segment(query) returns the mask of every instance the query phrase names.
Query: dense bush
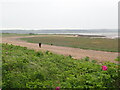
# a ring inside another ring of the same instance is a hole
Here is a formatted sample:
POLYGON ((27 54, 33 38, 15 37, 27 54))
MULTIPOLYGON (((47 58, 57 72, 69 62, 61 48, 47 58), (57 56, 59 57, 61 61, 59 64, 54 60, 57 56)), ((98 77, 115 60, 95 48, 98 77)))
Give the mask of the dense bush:
POLYGON ((107 62, 103 64, 104 66, 105 64, 108 68, 108 70, 107 71, 103 71, 101 67, 102 65, 100 65, 95 62, 95 60, 90 61, 89 58, 89 57, 84 58, 86 59, 76 60, 71 57, 70 56, 66 57, 62 55, 57 55, 47 51, 45 53, 38 51, 40 52, 35 52, 34 50, 30 50, 25 47, 15 46, 14 45, 2 44, 2 62, 3 62, 2 66, 3 72, 2 70, 3 82, 3 89, 8 88, 54 88, 58 86, 61 88, 115 88, 119 86, 118 84, 119 80, 118 73, 118 65, 114 63, 107 62))

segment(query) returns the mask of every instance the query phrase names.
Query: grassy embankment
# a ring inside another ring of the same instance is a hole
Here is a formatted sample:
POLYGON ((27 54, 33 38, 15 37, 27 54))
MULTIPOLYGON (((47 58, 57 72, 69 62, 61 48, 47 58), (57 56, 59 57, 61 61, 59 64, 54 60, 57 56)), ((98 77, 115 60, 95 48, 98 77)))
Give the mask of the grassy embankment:
POLYGON ((49 36, 37 37, 25 38, 21 38, 21 40, 23 40, 33 43, 38 43, 40 42, 44 44, 52 44, 58 46, 63 46, 76 48, 87 49, 96 50, 105 51, 114 52, 118 52, 118 39, 114 39, 100 38, 95 38, 79 37, 66 37, 62 36, 64 37, 60 36, 48 35, 49 36))
POLYGON ((118 71, 118 65, 114 63, 107 62, 101 65, 99 65, 93 60, 94 61, 90 61, 88 57, 84 58, 86 59, 76 60, 70 57, 66 57, 62 55, 57 55, 47 51, 45 53, 38 51, 40 52, 35 52, 34 50, 30 50, 25 47, 15 46, 14 45, 2 44, 2 63, 3 61, 2 68, 2 79, 3 89, 8 88, 54 88, 58 86, 62 88, 112 88, 119 87, 118 83, 120 79, 119 80, 118 71), (102 65, 106 65, 108 68, 108 70, 107 71, 103 71, 101 68, 102 65))

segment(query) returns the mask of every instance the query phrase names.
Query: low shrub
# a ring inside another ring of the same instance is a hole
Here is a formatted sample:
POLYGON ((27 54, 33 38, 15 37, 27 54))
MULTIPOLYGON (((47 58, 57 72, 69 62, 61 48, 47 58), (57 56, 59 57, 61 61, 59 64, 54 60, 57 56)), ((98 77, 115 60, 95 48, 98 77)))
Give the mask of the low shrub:
POLYGON ((17 46, 5 44, 2 44, 2 62, 3 60, 2 69, 2 83, 3 89, 12 88, 54 88, 58 87, 63 88, 119 88, 119 78, 118 73, 120 70, 118 67, 120 65, 118 65, 114 63, 107 62, 101 65, 92 62, 96 62, 94 61, 89 61, 89 57, 87 57, 84 59, 78 60, 74 60, 73 58, 62 56, 64 55, 57 55, 47 51, 44 53, 40 52, 35 52, 34 50, 30 50, 24 47, 17 46), (105 71, 101 69, 102 65, 104 65, 108 67, 109 68, 105 71))

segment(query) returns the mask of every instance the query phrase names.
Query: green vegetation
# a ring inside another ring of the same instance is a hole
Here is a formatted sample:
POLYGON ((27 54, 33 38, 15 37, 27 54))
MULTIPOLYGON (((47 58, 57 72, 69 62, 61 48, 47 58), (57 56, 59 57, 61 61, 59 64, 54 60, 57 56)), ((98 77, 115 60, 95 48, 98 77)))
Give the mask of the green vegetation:
POLYGON ((0 88, 2 88, 2 45, 0 43, 0 88))
POLYGON ((59 46, 63 46, 76 48, 87 49, 96 50, 105 51, 114 52, 118 52, 118 39, 111 39, 99 38, 95 38, 79 37, 71 37, 53 36, 48 35, 48 36, 43 37, 39 37, 23 38, 20 39, 33 43, 38 43, 40 42, 44 44, 51 44, 59 46))
POLYGON ((26 34, 22 34, 10 33, 2 33, 2 35, 1 33, 2 37, 6 37, 17 36, 24 36, 35 35, 39 35, 37 34, 32 33, 26 34))
POLYGON ((120 61, 120 56, 119 56, 114 60, 116 61, 120 61))
POLYGON ((24 34, 20 34, 10 33, 2 33, 2 37, 14 36, 20 36, 24 34))
POLYGON ((88 56, 84 59, 78 60, 73 59, 71 56, 66 57, 62 55, 57 55, 52 53, 48 51, 44 52, 45 53, 38 51, 40 52, 35 52, 34 50, 30 50, 25 47, 15 46, 14 45, 2 44, 2 63, 3 61, 2 68, 2 79, 3 89, 10 88, 54 88, 58 86, 62 88, 116 88, 120 87, 118 83, 120 79, 120 78, 118 75, 118 65, 114 63, 107 62, 101 65, 97 64, 94 59, 91 61, 88 56), (102 65, 106 65, 108 68, 108 70, 107 71, 103 71, 101 68, 102 65))

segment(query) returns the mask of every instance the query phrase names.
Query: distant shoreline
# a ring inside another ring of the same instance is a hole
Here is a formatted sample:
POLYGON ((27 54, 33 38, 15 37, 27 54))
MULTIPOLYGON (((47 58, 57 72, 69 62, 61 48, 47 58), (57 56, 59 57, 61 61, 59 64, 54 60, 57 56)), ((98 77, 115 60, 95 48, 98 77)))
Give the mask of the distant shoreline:
POLYGON ((0 32, 3 33, 11 33, 22 34, 37 35, 35 34, 40 35, 46 35, 44 34, 49 35, 71 35, 79 37, 81 36, 82 37, 98 38, 108 38, 112 39, 119 38, 118 33, 118 29, 91 29, 87 30, 86 28, 86 30, 80 29, 79 30, 73 29, 58 29, 60 30, 57 29, 55 30, 1 30, 0 32))
POLYGON ((104 35, 98 35, 92 34, 94 35, 90 34, 79 34, 73 33, 75 34, 71 33, 63 33, 65 34, 61 33, 36 33, 38 34, 34 33, 7 33, 1 32, 3 33, 0 32, 2 34, 18 34, 23 35, 21 34, 26 35, 71 35, 75 37, 83 37, 96 38, 105 38, 112 39, 116 39, 120 38, 120 37, 108 37, 104 35))

